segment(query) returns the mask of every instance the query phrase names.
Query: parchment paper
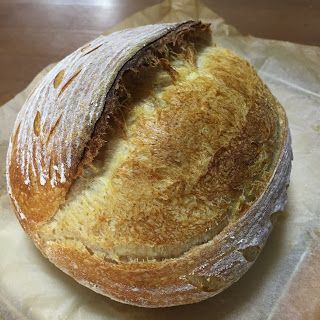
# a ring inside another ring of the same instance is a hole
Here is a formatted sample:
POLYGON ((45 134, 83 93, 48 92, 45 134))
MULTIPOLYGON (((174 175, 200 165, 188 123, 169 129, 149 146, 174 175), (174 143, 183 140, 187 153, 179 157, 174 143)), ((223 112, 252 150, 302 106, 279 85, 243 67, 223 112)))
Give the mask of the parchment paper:
POLYGON ((176 21, 188 19, 201 19, 212 24, 214 32, 214 40, 218 45, 229 47, 250 61, 284 107, 288 115, 293 141, 294 160, 289 191, 289 199, 286 211, 280 218, 263 251, 255 264, 240 281, 218 296, 198 304, 164 309, 145 309, 123 305, 112 301, 81 286, 50 264, 37 250, 25 234, 13 214, 5 187, 5 155, 12 126, 17 113, 31 90, 51 66, 42 71, 28 87, 0 109, 0 275, 0 314, 6 319, 78 319, 140 319, 246 319, 320 319, 320 272, 316 267, 320 260, 319 240, 320 206, 320 48, 289 43, 242 36, 232 27, 224 23, 223 19, 197 1, 166 1, 136 14, 107 32, 122 28, 163 21, 176 21))

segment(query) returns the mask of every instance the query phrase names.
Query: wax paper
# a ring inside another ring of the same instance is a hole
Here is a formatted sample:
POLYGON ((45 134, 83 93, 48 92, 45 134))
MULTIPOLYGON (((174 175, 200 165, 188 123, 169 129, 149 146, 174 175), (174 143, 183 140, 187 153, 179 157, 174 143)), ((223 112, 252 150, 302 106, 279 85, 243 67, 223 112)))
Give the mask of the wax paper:
POLYGON ((124 21, 107 32, 129 27, 152 23, 178 21, 189 19, 199 19, 212 25, 214 41, 219 45, 230 48, 250 61, 256 68, 259 74, 286 110, 292 135, 294 158, 290 186, 288 190, 288 202, 285 212, 281 215, 264 249, 256 262, 246 275, 224 292, 208 300, 197 304, 161 309, 145 309, 121 304, 95 293, 79 284, 56 268, 38 252, 31 241, 24 233, 13 213, 5 185, 5 158, 8 142, 15 118, 29 93, 45 73, 49 70, 50 66, 41 72, 24 91, 0 108, 0 313, 4 319, 32 319, 36 320, 59 319, 95 320, 100 319, 140 319, 220 319, 254 320, 265 319, 320 319, 320 272, 317 267, 320 260, 319 239, 320 211, 320 48, 278 41, 267 40, 239 34, 235 28, 226 24, 223 19, 198 1, 167 1, 139 12, 124 21))

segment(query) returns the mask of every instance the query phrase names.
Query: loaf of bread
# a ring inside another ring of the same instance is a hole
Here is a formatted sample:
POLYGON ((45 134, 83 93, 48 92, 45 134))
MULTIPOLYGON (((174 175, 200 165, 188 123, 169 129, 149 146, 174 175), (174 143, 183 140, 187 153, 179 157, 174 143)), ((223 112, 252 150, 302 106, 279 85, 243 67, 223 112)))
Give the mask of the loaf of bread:
POLYGON ((182 23, 151 25, 122 31, 98 38, 69 55, 53 68, 29 97, 18 115, 12 135, 7 158, 7 175, 8 189, 18 220, 44 256, 75 280, 93 290, 120 302, 147 307, 161 307, 192 303, 214 296, 239 279, 256 260, 272 228, 274 213, 282 210, 285 204, 292 159, 289 130, 285 112, 249 63, 228 50, 213 45, 209 26, 200 22, 188 21, 182 23))

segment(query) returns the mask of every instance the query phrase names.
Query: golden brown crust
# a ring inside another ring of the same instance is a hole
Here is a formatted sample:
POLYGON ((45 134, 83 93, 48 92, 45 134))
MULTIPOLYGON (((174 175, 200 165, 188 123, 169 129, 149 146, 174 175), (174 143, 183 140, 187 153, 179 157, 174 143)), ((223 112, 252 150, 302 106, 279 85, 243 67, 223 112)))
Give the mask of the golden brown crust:
MULTIPOLYGON (((134 69, 146 62, 145 58, 155 47, 160 53, 169 42, 173 51, 180 35, 196 30, 199 34, 207 27, 195 22, 162 26, 148 26, 139 30, 129 30, 115 36, 101 38, 70 55, 55 68, 30 98, 17 120, 8 155, 8 188, 19 220, 44 255, 62 270, 87 287, 121 302, 147 307, 169 306, 196 302, 215 295, 239 279, 255 261, 272 228, 270 216, 275 212, 283 209, 291 166, 291 149, 289 129, 284 111, 247 62, 227 51, 222 51, 213 57, 218 63, 205 65, 207 73, 213 77, 203 82, 201 90, 214 91, 215 95, 209 99, 222 101, 210 111, 210 103, 204 100, 197 105, 203 113, 192 107, 192 99, 201 99, 202 91, 200 96, 187 87, 179 86, 179 74, 161 54, 157 61, 176 85, 164 92, 164 99, 170 108, 160 110, 155 122, 143 119, 134 141, 142 141, 138 154, 132 153, 113 174, 118 180, 119 192, 124 192, 124 198, 115 205, 122 216, 118 224, 123 230, 115 229, 118 237, 130 250, 126 252, 127 260, 118 258, 121 254, 115 251, 113 256, 108 255, 115 243, 104 217, 96 217, 93 209, 88 213, 97 223, 99 239, 95 242, 89 224, 80 227, 88 230, 89 240, 68 232, 78 226, 80 214, 71 216, 71 210, 60 211, 74 179, 83 173, 83 169, 98 154, 104 139, 109 137, 116 112, 113 108, 119 107, 119 85, 126 68, 134 69), (187 188, 202 201, 213 203, 221 216, 199 217, 198 221, 188 217, 183 223, 177 213, 184 205, 170 207, 167 200, 177 203, 185 196, 187 188), (137 186, 146 192, 156 187, 158 181, 174 177, 177 171, 185 188, 168 193, 152 194, 142 199, 137 191, 131 192, 137 186), (115 57, 104 50, 112 49, 112 40, 121 38, 129 43, 129 51, 111 65, 91 67, 95 59, 115 57), (83 80, 94 82, 95 73, 103 74, 106 70, 113 75, 105 81, 102 77, 95 88, 81 88, 83 80), (217 118, 210 118, 209 111, 224 114, 224 109, 231 113, 216 124, 221 141, 214 130, 208 134, 217 118), (202 174, 192 176, 191 172, 202 167, 196 160, 203 156, 202 149, 209 150, 202 174), (167 202, 158 212, 153 209, 152 201, 157 197, 164 197, 167 202), (145 210, 138 210, 135 216, 124 204, 126 200, 132 207, 145 204, 145 210), (133 157, 149 157, 150 171, 133 157), (84 97, 79 89, 91 96, 86 105, 78 96, 84 97), (202 122, 210 121, 209 129, 201 134, 202 122), (171 130, 178 139, 162 139, 171 130), (167 176, 157 176, 156 167, 163 168, 167 176), (231 211, 220 203, 230 203, 237 208, 231 211), (71 103, 71 118, 61 109, 69 107, 71 103), (214 224, 218 225, 217 232, 208 233, 214 224), (155 229, 160 220, 164 231, 155 229), (150 225, 138 222, 149 218, 150 225), (46 111, 42 105, 45 100, 49 104, 46 111), (150 255, 144 245, 153 248, 150 255), (64 68, 70 62, 72 71, 64 68), (187 144, 191 137, 195 140, 193 144, 187 144), (233 116, 237 122, 227 121, 233 116), (70 130, 70 120, 75 121, 70 130), (106 246, 101 246, 101 238, 106 246), (236 97, 233 101, 228 95, 236 97), (155 131, 163 133, 157 136, 155 131)), ((195 58, 191 50, 183 53, 192 64, 195 58)), ((104 203, 98 210, 111 211, 104 203)), ((197 84, 202 84, 199 76, 197 84)))
POLYGON ((52 220, 38 231, 44 241, 55 238, 58 242, 73 238, 80 241, 91 250, 113 260, 160 259, 177 257, 196 245, 210 240, 230 223, 242 216, 261 194, 273 172, 281 145, 278 134, 282 135, 279 120, 284 114, 249 64, 226 49, 210 47, 198 54, 192 66, 182 60, 171 62, 175 68, 175 82, 163 71, 152 69, 152 75, 157 74, 154 80, 146 72, 137 74, 126 87, 131 97, 124 108, 125 114, 118 130, 99 153, 97 158, 72 187, 67 201, 54 216, 52 220), (151 94, 156 87, 156 94, 151 94))

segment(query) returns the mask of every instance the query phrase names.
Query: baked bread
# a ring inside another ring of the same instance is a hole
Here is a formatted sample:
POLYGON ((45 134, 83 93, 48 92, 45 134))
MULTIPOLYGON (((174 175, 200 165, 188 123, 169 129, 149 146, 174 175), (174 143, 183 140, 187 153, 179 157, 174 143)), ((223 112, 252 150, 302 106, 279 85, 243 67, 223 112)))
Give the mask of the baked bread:
POLYGON ((288 125, 284 110, 260 79, 250 64, 227 49, 217 47, 212 44, 209 26, 200 22, 189 21, 181 23, 152 25, 126 30, 100 37, 69 55, 55 66, 44 78, 25 103, 17 118, 9 146, 7 161, 7 176, 8 188, 18 220, 45 257, 77 281, 95 291, 120 302, 147 307, 163 307, 197 302, 217 294, 239 279, 255 261, 272 228, 273 213, 284 208, 292 158, 288 125))

